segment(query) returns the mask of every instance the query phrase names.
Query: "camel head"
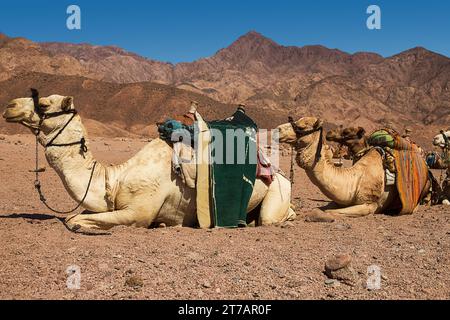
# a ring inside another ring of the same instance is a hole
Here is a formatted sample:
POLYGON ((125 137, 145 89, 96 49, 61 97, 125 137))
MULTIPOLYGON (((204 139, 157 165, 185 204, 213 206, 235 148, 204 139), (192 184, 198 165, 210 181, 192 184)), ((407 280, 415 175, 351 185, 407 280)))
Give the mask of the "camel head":
POLYGON ((303 117, 296 121, 283 124, 277 127, 278 131, 278 138, 280 143, 285 143, 293 145, 295 144, 301 148, 311 144, 315 138, 315 134, 308 134, 309 132, 313 133, 318 131, 323 125, 323 121, 317 118, 313 117, 303 117))
POLYGON ((434 137, 433 141, 433 145, 436 146, 443 148, 446 147, 446 146, 450 140, 450 130, 445 132, 443 131, 434 137), (444 137, 444 134, 447 138, 447 142, 446 139, 444 137))
POLYGON ((352 140, 359 140, 363 138, 364 138, 365 133, 365 129, 361 127, 348 127, 350 128, 341 129, 343 128, 328 131, 326 136, 326 140, 343 144, 352 140))
POLYGON ((32 98, 18 98, 9 102, 3 114, 3 118, 8 122, 13 123, 19 123, 29 128, 33 129, 37 129, 39 125, 40 119, 39 115, 35 111, 34 103, 32 98))
POLYGON ((8 122, 21 124, 33 130, 40 129, 46 134, 65 124, 69 115, 55 117, 43 118, 45 114, 49 114, 61 112, 66 112, 74 108, 73 101, 73 97, 70 97, 58 95, 52 95, 48 97, 40 98, 37 106, 35 107, 34 102, 32 98, 20 98, 12 100, 7 106, 3 114, 3 118, 8 122))

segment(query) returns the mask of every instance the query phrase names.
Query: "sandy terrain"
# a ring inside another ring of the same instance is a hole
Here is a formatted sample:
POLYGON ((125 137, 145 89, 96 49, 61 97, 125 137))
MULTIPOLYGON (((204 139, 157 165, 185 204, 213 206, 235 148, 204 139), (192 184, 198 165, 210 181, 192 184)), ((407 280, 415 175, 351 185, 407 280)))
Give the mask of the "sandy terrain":
MULTIPOLYGON (((86 236, 69 232, 60 221, 40 204, 33 188, 34 174, 27 172, 34 166, 34 141, 30 135, 0 136, 0 299, 215 299, 431 299, 450 299, 450 207, 421 208, 414 216, 394 217, 379 215, 356 219, 341 219, 333 223, 309 223, 304 221, 304 215, 312 208, 326 204, 326 199, 309 181, 300 169, 296 169, 296 180, 293 200, 299 216, 293 224, 282 227, 265 227, 230 230, 199 230, 187 228, 139 229, 125 227, 115 228, 110 236, 86 236), (358 281, 354 287, 339 283, 330 284, 323 272, 325 262, 336 253, 350 253, 358 281), (367 268, 372 265, 380 266, 382 274, 381 290, 366 289, 367 268), (73 265, 79 266, 81 271, 81 288, 75 291, 67 288, 67 268, 73 265)), ((107 163, 117 163, 131 157, 146 141, 95 138, 91 145, 96 156, 107 163)), ((43 186, 50 203, 61 209, 68 209, 74 205, 54 172, 49 168, 43 175, 43 186)), ((287 170, 288 158, 282 164, 287 170)), ((41 162, 45 163, 41 149, 41 162)))

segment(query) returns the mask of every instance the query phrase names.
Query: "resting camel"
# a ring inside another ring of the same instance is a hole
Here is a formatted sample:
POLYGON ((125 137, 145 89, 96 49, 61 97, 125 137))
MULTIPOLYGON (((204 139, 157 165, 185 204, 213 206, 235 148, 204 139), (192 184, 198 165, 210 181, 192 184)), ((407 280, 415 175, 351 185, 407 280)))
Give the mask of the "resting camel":
MULTIPOLYGON (((344 215, 350 217, 359 217, 382 212, 388 209, 398 201, 398 195, 395 185, 385 186, 385 173, 381 155, 375 150, 371 150, 350 168, 340 168, 333 165, 329 148, 322 140, 322 127, 323 123, 320 119, 313 117, 303 117, 297 121, 284 124, 278 127, 279 142, 286 143, 294 146, 296 150, 296 163, 305 170, 308 177, 323 193, 341 208, 324 210, 328 213, 344 215)), ((428 185, 424 190, 424 195, 429 189, 428 185)))
POLYGON ((337 129, 328 131, 325 140, 338 143, 347 147, 350 156, 353 160, 354 164, 358 160, 359 160, 363 153, 369 146, 365 134, 366 132, 364 128, 360 127, 350 127, 345 129, 341 128, 337 129))
MULTIPOLYGON (((197 224, 196 209, 196 189, 187 188, 171 168, 172 147, 160 139, 153 140, 128 161, 120 165, 106 166, 95 160, 89 148, 89 141, 85 143, 86 149, 79 144, 60 146, 87 139, 87 134, 79 115, 74 112, 73 98, 57 95, 51 95, 34 103, 33 98, 21 98, 11 101, 3 115, 7 122, 19 123, 31 129, 33 133, 40 129, 39 141, 45 148, 45 155, 50 166, 57 172, 70 196, 78 203, 83 199, 92 171, 92 182, 86 198, 82 205, 85 209, 92 212, 68 216, 65 221, 68 228, 74 231, 89 229, 106 230, 119 225, 142 227, 148 227, 153 224, 164 223, 168 226, 180 225, 193 227, 197 224), (48 145, 55 138, 54 142, 48 145)), ((269 188, 261 181, 257 179, 248 208, 248 213, 260 206, 258 225, 268 225, 282 222, 295 215, 290 206, 290 181, 278 173, 269 188)))
POLYGON ((447 169, 446 174, 446 178, 443 183, 442 188, 442 197, 445 199, 441 202, 445 205, 450 205, 450 170, 449 166, 450 150, 450 130, 446 131, 441 131, 441 133, 435 136, 433 140, 433 145, 442 148, 444 157, 448 159, 443 159, 439 156, 439 160, 441 160, 441 167, 437 169, 447 169))
POLYGON ((441 154, 435 151, 431 151, 427 153, 426 158, 427 160, 429 157, 433 157, 434 161, 434 163, 433 164, 429 164, 429 167, 432 169, 436 169, 441 170, 448 169, 448 164, 441 156, 441 154))

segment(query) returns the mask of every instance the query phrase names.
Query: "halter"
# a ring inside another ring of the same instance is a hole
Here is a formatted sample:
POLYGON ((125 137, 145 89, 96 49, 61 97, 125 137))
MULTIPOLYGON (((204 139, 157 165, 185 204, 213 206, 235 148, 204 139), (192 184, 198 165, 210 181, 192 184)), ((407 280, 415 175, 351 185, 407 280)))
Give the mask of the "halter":
POLYGON ((80 145, 80 150, 85 154, 88 150, 84 136, 78 141, 69 143, 61 144, 53 143, 63 132, 78 113, 75 109, 50 113, 46 113, 41 111, 39 107, 39 92, 35 89, 31 89, 35 112, 39 115, 40 119, 38 127, 35 133, 37 138, 40 133, 42 124, 46 119, 55 118, 63 115, 72 114, 71 118, 65 124, 57 133, 43 148, 47 148, 52 146, 57 147, 63 147, 67 146, 80 145))
POLYGON ((323 139, 323 127, 321 126, 308 130, 304 130, 297 126, 295 122, 292 117, 288 116, 288 120, 292 127, 296 135, 297 141, 301 138, 312 134, 319 131, 320 132, 319 141, 315 156, 315 160, 316 164, 321 158, 321 155, 323 139))
POLYGON ((54 141, 67 127, 77 114, 77 111, 73 109, 66 111, 47 113, 42 112, 39 108, 39 92, 35 89, 31 89, 35 112, 39 115, 40 119, 38 127, 35 132, 36 142, 35 157, 35 168, 34 172, 36 177, 34 185, 39 195, 40 201, 50 210, 59 214, 68 214, 75 211, 83 204, 87 197, 91 184, 97 162, 95 161, 92 168, 87 188, 85 193, 82 199, 75 208, 69 211, 61 211, 51 208, 47 203, 47 201, 41 189, 41 184, 39 178, 39 173, 45 171, 45 169, 39 169, 38 154, 39 136, 44 119, 55 118, 63 115, 72 114, 72 116, 69 120, 43 148, 47 148, 51 146, 58 147, 63 147, 67 146, 80 145, 80 149, 83 154, 89 151, 85 143, 85 139, 83 136, 80 141, 63 144, 55 144, 54 141))

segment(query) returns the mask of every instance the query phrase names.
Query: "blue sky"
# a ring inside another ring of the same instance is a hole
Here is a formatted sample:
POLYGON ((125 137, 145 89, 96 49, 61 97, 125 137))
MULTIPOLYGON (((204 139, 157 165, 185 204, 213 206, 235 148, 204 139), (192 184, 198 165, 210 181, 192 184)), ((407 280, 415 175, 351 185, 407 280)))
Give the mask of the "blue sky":
POLYGON ((49 0, 31 1, 15 0, 0 4, 0 31, 10 36, 22 36, 35 41, 56 41, 105 45, 116 45, 125 49, 156 60, 175 62, 191 61, 214 54, 218 50, 227 46, 240 36, 251 30, 257 31, 283 45, 304 45, 319 44, 349 52, 370 51, 389 56, 416 46, 422 46, 450 57, 450 0, 393 0, 389 1, 365 0, 314 0, 309 1, 295 0, 165 0, 129 0, 125 1, 89 0, 49 0), (79 5, 82 13, 82 31, 71 31, 66 28, 66 10, 69 4, 79 5), (372 4, 380 5, 382 14, 382 30, 371 30, 366 29, 366 8, 372 4))

